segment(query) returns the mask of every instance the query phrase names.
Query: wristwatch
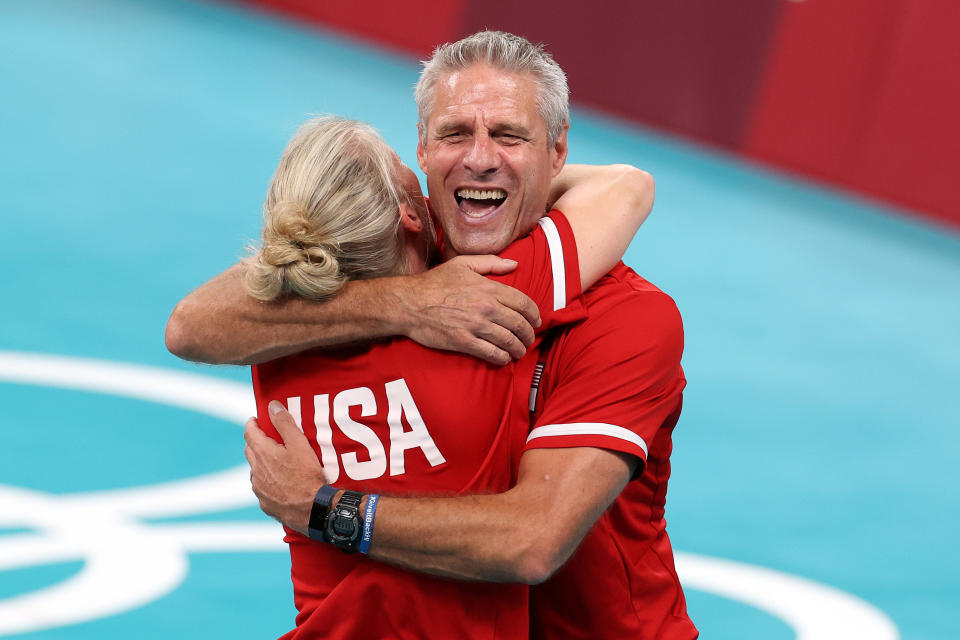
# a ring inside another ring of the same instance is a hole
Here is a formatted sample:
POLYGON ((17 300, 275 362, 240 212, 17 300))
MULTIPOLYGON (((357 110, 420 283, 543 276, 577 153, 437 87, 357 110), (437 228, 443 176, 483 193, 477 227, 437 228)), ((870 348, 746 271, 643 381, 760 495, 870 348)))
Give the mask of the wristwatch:
POLYGON ((328 485, 324 485, 316 493, 311 511, 308 527, 308 537, 315 540, 327 542, 326 527, 331 501, 339 489, 328 485))
POLYGON ((363 523, 359 513, 359 509, 363 494, 355 491, 345 491, 335 506, 331 508, 327 520, 326 527, 327 541, 335 545, 346 553, 353 553, 357 551, 362 537, 363 523))

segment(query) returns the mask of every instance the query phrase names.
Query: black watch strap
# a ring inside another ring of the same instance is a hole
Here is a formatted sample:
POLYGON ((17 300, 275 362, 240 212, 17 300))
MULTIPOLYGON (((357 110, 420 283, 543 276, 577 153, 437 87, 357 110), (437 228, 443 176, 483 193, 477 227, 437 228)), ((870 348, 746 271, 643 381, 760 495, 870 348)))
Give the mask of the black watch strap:
POLYGON ((326 524, 330 506, 333 498, 339 489, 328 485, 323 485, 316 493, 311 511, 308 528, 308 534, 309 538, 320 541, 327 541, 326 534, 326 524))
POLYGON ((357 551, 362 538, 363 526, 359 511, 360 505, 364 494, 354 491, 344 491, 336 505, 331 507, 327 517, 326 540, 347 553, 353 553, 357 551))

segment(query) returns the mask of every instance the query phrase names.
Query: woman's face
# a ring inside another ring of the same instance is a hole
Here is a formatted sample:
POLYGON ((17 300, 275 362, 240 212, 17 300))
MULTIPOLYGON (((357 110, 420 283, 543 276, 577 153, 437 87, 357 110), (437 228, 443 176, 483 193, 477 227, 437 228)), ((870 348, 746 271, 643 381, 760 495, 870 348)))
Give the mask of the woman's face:
POLYGON ((408 198, 424 225, 431 225, 426 202, 418 178, 411 168, 403 163, 395 153, 395 168, 400 183, 408 198))

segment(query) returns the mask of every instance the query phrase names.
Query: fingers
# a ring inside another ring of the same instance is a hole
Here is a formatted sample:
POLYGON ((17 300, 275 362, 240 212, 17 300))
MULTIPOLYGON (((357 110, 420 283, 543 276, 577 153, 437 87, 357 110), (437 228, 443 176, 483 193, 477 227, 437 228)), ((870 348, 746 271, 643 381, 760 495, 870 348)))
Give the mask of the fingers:
POLYGON ((467 256, 458 256, 452 260, 465 266, 478 274, 483 275, 489 274, 502 275, 512 272, 517 267, 517 262, 513 260, 499 257, 494 255, 471 255, 467 256))
MULTIPOLYGON (((503 305, 515 311, 525 318, 526 324, 533 328, 540 327, 540 315, 538 307, 531 298, 513 287, 493 281, 489 281, 497 300, 503 305)), ((485 255, 483 256, 460 256, 469 260, 464 263, 478 274, 500 274, 512 272, 517 265, 516 261, 485 255)), ((510 331, 515 329, 509 325, 505 325, 510 331)), ((532 331, 530 340, 532 343, 532 331)))
POLYGON ((286 409, 281 402, 274 400, 268 404, 268 411, 270 415, 271 421, 280 435, 285 446, 294 448, 306 446, 309 447, 306 438, 296 423, 293 417, 286 409))
POLYGON ((516 334, 528 345, 533 342, 533 329, 538 328, 541 324, 539 309, 532 299, 518 290, 499 283, 494 283, 498 285, 497 294, 498 301, 521 316, 524 322, 515 326, 498 322, 516 334), (526 333, 525 329, 529 329, 528 340, 520 333, 526 333))
POLYGON ((265 453, 264 447, 279 447, 281 446, 263 432, 259 427, 257 419, 252 417, 245 424, 244 436, 245 440, 244 454, 252 471, 254 474, 259 467, 261 460, 259 453, 265 453))
POLYGON ((498 366, 502 366, 508 364, 512 359, 511 354, 499 348, 493 344, 485 340, 477 338, 472 338, 463 343, 460 348, 455 350, 498 366))
POLYGON ((252 417, 245 423, 244 436, 246 447, 255 453, 260 452, 265 452, 272 447, 282 447, 283 445, 277 442, 262 431, 256 418, 252 417))
POLYGON ((509 352, 517 358, 522 357, 527 347, 533 344, 535 336, 534 328, 525 316, 511 308, 504 306, 493 309, 488 319, 499 329, 503 329, 505 333, 491 329, 488 335, 477 334, 488 339, 497 346, 509 352))
MULTIPOLYGON (((496 365, 501 365, 524 356, 527 347, 534 343, 534 327, 541 325, 539 310, 530 298, 513 288, 486 278, 474 271, 504 273, 515 268, 516 262, 492 256, 460 256, 419 276, 416 299, 415 312, 409 315, 416 320, 409 324, 403 334, 425 346, 465 353, 496 365)), ((286 442, 292 430, 284 429, 279 416, 275 421, 278 430, 286 442)))
POLYGON ((513 287, 488 280, 484 285, 486 293, 494 297, 479 310, 482 318, 498 325, 510 333, 512 337, 487 327, 485 334, 474 329, 474 334, 489 340, 496 346, 508 352, 515 358, 521 358, 525 352, 525 347, 532 345, 535 337, 535 328, 541 325, 538 306, 526 295, 513 287))
POLYGON ((258 418, 252 417, 246 421, 245 426, 244 434, 245 440, 249 440, 251 433, 255 431, 259 431, 259 427, 257 419, 258 418))
POLYGON ((257 473, 259 462, 253 449, 249 445, 244 448, 244 454, 247 460, 250 470, 249 478, 251 487, 256 495, 257 490, 257 484, 258 478, 257 473))
POLYGON ((266 437, 260 430, 256 418, 251 418, 246 422, 244 435, 246 442, 244 449, 244 454, 250 468, 250 481, 255 493, 256 491, 255 475, 259 465, 259 460, 256 453, 255 447, 258 443, 256 439, 256 433, 266 437))
POLYGON ((262 438, 267 438, 260 428, 257 420, 255 417, 251 417, 246 421, 244 432, 244 440, 245 438, 247 448, 261 446, 262 438))
MULTIPOLYGON (((522 358, 525 354, 527 345, 513 331, 513 326, 509 329, 504 327, 496 319, 483 324, 476 332, 476 336, 491 345, 496 352, 505 352, 511 358, 516 360, 522 358)), ((531 345, 533 338, 533 331, 522 317, 519 322, 524 325, 529 333, 531 345)), ((510 322, 515 326, 518 322, 510 322)))

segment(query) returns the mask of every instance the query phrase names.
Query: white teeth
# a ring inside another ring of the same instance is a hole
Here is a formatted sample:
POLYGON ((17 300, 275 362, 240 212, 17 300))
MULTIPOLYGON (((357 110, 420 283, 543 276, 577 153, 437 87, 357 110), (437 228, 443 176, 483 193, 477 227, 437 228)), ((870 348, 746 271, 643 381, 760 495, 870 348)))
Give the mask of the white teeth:
POLYGON ((495 199, 504 199, 508 196, 505 191, 501 189, 492 189, 482 190, 466 188, 461 188, 456 191, 456 195, 463 198, 478 200, 495 199))

